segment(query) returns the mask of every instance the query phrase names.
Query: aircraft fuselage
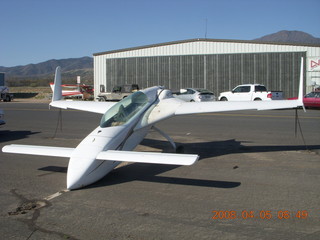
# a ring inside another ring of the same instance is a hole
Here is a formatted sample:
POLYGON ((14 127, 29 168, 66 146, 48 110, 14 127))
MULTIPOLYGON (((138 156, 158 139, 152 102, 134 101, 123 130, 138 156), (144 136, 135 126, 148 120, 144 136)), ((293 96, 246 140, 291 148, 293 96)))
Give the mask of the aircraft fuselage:
POLYGON ((112 161, 96 160, 97 157, 100 152, 110 150, 132 151, 143 139, 146 136, 152 125, 148 124, 144 126, 141 124, 148 113, 148 110, 156 99, 155 97, 159 88, 151 88, 153 89, 148 89, 146 93, 138 92, 132 97, 128 97, 118 103, 113 107, 107 111, 101 120, 100 126, 94 130, 76 147, 71 156, 69 162, 67 176, 67 189, 77 189, 95 182, 103 177, 122 162, 116 161, 112 161))

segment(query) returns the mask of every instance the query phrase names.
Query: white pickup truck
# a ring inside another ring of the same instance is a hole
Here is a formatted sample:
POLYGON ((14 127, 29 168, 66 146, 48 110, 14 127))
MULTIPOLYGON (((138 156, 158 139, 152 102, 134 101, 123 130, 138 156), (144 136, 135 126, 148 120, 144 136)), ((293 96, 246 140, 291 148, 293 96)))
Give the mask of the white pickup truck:
POLYGON ((219 97, 219 101, 253 101, 278 100, 282 100, 283 98, 283 92, 281 91, 267 91, 266 87, 264 85, 256 84, 243 84, 245 85, 240 85, 234 88, 232 91, 220 93, 219 97))

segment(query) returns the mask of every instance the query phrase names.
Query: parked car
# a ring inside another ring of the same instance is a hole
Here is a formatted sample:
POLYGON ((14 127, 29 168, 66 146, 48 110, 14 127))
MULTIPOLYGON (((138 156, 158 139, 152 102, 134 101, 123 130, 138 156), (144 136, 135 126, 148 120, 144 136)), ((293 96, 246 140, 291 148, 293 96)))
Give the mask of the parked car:
POLYGON ((243 84, 245 85, 240 85, 236 87, 231 91, 225 92, 220 93, 219 98, 220 101, 256 101, 275 100, 282 100, 283 98, 283 92, 281 91, 267 91, 266 87, 264 85, 258 84, 243 84))
MULTIPOLYGON (((303 104, 304 102, 305 107, 316 108, 320 108, 320 92, 311 92, 307 94, 306 94, 303 99, 303 104)), ((289 100, 294 100, 298 98, 296 98, 289 98, 289 100)))
POLYGON ((174 94, 174 96, 185 101, 190 102, 196 102, 211 101, 215 101, 215 97, 213 93, 213 92, 210 91, 205 89, 197 88, 188 88, 184 89, 180 89, 180 92, 174 94))

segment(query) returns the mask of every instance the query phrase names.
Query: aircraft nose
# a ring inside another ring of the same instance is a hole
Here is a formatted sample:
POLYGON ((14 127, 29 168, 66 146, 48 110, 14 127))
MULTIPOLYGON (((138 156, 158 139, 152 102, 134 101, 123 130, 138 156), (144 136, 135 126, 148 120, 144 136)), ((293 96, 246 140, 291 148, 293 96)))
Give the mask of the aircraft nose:
POLYGON ((101 173, 100 175, 98 170, 99 170, 103 164, 103 162, 97 160, 93 157, 85 157, 78 156, 74 157, 71 157, 69 162, 67 176, 67 189, 72 190, 84 187, 85 186, 89 185, 94 182, 101 178, 101 173))
MULTIPOLYGON (((104 136, 99 136, 91 134, 86 137, 77 147, 72 153, 69 162, 68 166, 67 179, 67 189, 72 190, 84 187, 93 183, 100 179, 109 172, 109 164, 104 164, 104 161, 96 160, 96 156, 106 147, 112 138, 104 136)), ((96 133, 96 130, 93 132, 96 133)))
POLYGON ((78 180, 67 178, 67 189, 70 190, 74 190, 80 188, 81 188, 81 186, 78 181, 78 180))
MULTIPOLYGON (((82 187, 82 183, 81 182, 83 178, 83 174, 79 173, 78 171, 74 171, 74 169, 69 167, 68 166, 67 181, 67 188, 68 190, 72 190, 77 189, 82 187)), ((70 163, 69 164, 70 166, 70 163)))
POLYGON ((67 181, 67 189, 71 190, 80 188, 85 186, 91 183, 92 174, 90 175, 98 166, 100 164, 95 159, 98 153, 102 151, 103 147, 103 144, 98 144, 102 141, 99 142, 100 139, 96 139, 96 137, 91 137, 90 135, 84 139, 73 152, 68 164, 67 181))
POLYGON ((96 175, 91 173, 93 173, 98 167, 99 169, 100 162, 99 162, 93 157, 83 157, 78 156, 74 157, 71 157, 69 162, 67 174, 67 189, 71 190, 81 188, 90 184, 93 182, 96 175))

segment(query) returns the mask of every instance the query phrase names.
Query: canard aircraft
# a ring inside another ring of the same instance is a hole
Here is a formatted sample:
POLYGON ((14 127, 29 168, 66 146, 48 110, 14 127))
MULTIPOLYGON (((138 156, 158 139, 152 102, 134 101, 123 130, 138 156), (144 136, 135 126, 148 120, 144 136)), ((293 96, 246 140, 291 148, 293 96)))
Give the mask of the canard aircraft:
POLYGON ((8 153, 15 153, 70 158, 68 166, 67 177, 67 187, 69 190, 81 188, 97 181, 105 176, 123 161, 130 162, 182 165, 192 165, 198 160, 199 156, 191 154, 142 152, 132 151, 144 138, 151 129, 154 129, 161 134, 176 148, 175 144, 169 136, 159 129, 155 127, 155 124, 163 120, 180 115, 229 111, 248 110, 295 109, 303 106, 303 60, 302 58, 298 99, 294 100, 261 101, 249 102, 185 102, 179 99, 173 97, 171 91, 161 87, 152 87, 134 93, 119 102, 98 102, 66 101, 62 100, 61 78, 60 67, 56 69, 53 95, 50 106, 62 109, 73 109, 98 113, 103 114, 100 125, 95 129, 75 148, 54 147, 27 145, 18 145, 14 144, 3 147, 2 151, 8 153))

